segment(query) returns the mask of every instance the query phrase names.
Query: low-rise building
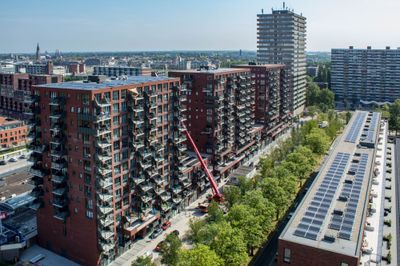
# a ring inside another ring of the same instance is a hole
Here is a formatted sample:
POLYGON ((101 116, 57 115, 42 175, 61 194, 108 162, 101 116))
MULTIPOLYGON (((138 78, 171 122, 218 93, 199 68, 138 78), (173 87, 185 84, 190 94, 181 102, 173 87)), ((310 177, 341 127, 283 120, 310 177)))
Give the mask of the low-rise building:
POLYGON ((149 68, 135 67, 113 66, 95 66, 93 69, 93 75, 104 75, 110 77, 131 76, 139 76, 143 75, 146 76, 150 76, 152 72, 153 71, 149 68))
POLYGON ((378 142, 384 138, 380 136, 381 124, 381 117, 379 113, 356 111, 343 133, 334 143, 318 174, 301 203, 298 206, 294 214, 281 234, 278 245, 278 265, 323 265, 358 266, 363 252, 365 229, 367 224, 366 219, 374 214, 374 209, 371 197, 371 184, 383 181, 375 179, 379 172, 377 168, 378 163, 376 154, 378 142))
POLYGON ((22 121, 15 120, 8 118, 4 117, 0 117, 0 149, 8 149, 19 146, 27 144, 28 126, 22 121))

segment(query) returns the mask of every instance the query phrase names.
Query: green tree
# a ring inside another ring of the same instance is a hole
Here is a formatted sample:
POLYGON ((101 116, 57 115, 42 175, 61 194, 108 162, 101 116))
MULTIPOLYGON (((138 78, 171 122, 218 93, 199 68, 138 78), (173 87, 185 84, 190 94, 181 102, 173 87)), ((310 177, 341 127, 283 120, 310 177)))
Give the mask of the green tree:
POLYGON ((311 130, 311 132, 306 136, 306 140, 305 144, 313 151, 313 153, 321 155, 322 154, 328 149, 330 144, 330 140, 328 136, 325 134, 324 130, 317 128, 315 128, 311 130))
POLYGON ((390 115, 389 124, 391 130, 395 130, 397 136, 397 131, 400 130, 400 99, 397 99, 389 108, 390 115))
POLYGON ((347 111, 346 114, 346 124, 348 124, 352 116, 351 112, 347 111))
POLYGON ((138 257, 134 262, 133 261, 131 265, 134 266, 155 266, 157 265, 153 262, 152 261, 151 257, 147 256, 140 256, 142 257, 138 257))
POLYGON ((238 187, 241 193, 241 195, 244 195, 245 193, 253 188, 253 184, 252 180, 243 176, 239 176, 238 179, 238 187))
POLYGON ((213 239, 210 245, 211 249, 215 251, 217 255, 223 259, 225 265, 235 265, 239 266, 244 264, 248 259, 246 244, 244 240, 243 233, 238 229, 233 228, 228 222, 223 222, 219 223, 212 224, 208 227, 214 228, 213 232, 215 232, 213 239))
POLYGON ((212 200, 208 207, 208 221, 215 222, 219 222, 223 220, 224 218, 224 214, 217 202, 213 201, 212 200))
POLYGON ((192 249, 183 249, 179 251, 179 259, 178 266, 223 266, 224 262, 216 253, 207 246, 202 244, 198 244, 192 249))
POLYGON ((178 253, 182 245, 181 241, 177 235, 173 234, 169 234, 165 240, 164 243, 161 248, 162 252, 162 257, 161 262, 169 266, 174 266, 178 264, 178 262, 179 258, 178 253))
POLYGON ((230 208, 235 204, 239 202, 241 198, 241 193, 240 189, 236 186, 225 186, 223 192, 226 206, 229 208, 230 208))
POLYGON ((249 207, 251 212, 256 216, 260 218, 260 225, 262 226, 264 233, 268 235, 272 230, 272 223, 275 216, 276 210, 275 212, 276 207, 273 203, 265 198, 261 189, 256 189, 248 192, 244 196, 242 202, 245 205, 249 207))
POLYGON ((243 232, 244 239, 247 245, 248 253, 253 256, 254 248, 258 247, 261 245, 264 238, 263 229, 260 223, 261 219, 253 214, 248 206, 239 204, 233 206, 228 215, 227 218, 233 228, 237 228, 243 232))
POLYGON ((190 228, 188 236, 189 239, 195 242, 200 242, 201 231, 204 229, 207 223, 205 220, 199 219, 191 219, 189 222, 189 226, 190 228))
POLYGON ((274 178, 265 178, 262 183, 261 186, 264 195, 266 199, 273 203, 276 207, 276 219, 279 219, 281 213, 283 213, 287 208, 290 202, 290 200, 287 193, 284 189, 280 184, 278 179, 274 178))

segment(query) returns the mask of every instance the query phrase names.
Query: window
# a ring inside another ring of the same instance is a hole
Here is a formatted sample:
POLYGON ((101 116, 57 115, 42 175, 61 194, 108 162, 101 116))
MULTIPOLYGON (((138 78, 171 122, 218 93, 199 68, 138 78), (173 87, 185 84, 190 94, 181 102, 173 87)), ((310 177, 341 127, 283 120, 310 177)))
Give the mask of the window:
POLYGON ((115 101, 119 100, 119 91, 113 91, 112 96, 113 94, 113 100, 115 101))
POLYGON ((121 93, 121 99, 126 99, 127 94, 127 90, 122 90, 121 93))
POLYGON ((90 219, 93 219, 93 212, 88 210, 86 212, 86 217, 90 219))
POLYGON ((343 262, 342 261, 341 266, 349 266, 349 264, 345 262, 343 262))
POLYGON ((290 263, 291 259, 291 250, 287 248, 285 248, 284 251, 284 262, 289 263, 290 263))
POLYGON ((113 104, 113 111, 114 113, 118 113, 119 111, 119 105, 120 104, 117 103, 113 104))

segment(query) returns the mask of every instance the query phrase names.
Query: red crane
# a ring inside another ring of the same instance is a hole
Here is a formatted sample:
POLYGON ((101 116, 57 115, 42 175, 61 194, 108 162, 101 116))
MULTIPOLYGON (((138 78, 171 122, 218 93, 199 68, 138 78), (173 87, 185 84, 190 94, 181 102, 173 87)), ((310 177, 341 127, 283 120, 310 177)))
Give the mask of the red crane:
POLYGON ((195 152, 197 157, 201 164, 202 169, 204 170, 211 185, 213 194, 213 199, 217 202, 222 202, 223 200, 223 196, 221 192, 219 190, 216 182, 212 174, 207 167, 207 166, 200 153, 196 145, 186 127, 182 122, 181 124, 184 130, 184 132, 188 139, 192 147, 195 152))

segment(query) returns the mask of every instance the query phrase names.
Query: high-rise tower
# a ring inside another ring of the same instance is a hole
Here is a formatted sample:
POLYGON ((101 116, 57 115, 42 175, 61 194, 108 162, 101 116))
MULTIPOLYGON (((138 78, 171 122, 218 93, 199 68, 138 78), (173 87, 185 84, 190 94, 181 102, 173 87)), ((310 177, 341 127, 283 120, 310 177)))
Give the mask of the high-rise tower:
POLYGON ((257 59, 260 64, 285 64, 287 76, 288 86, 291 93, 291 99, 293 102, 293 111, 295 116, 304 110, 306 95, 306 58, 305 54, 306 42, 306 18, 293 12, 284 6, 282 10, 272 10, 272 14, 258 14, 258 34, 257 59))

